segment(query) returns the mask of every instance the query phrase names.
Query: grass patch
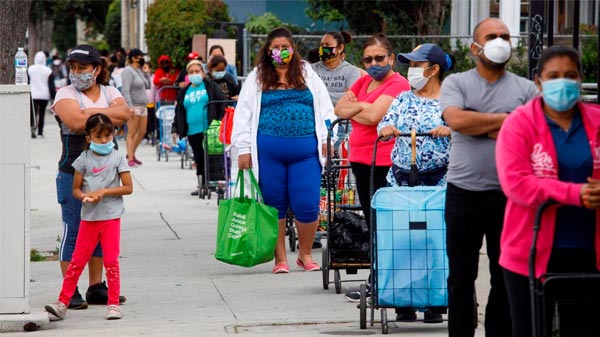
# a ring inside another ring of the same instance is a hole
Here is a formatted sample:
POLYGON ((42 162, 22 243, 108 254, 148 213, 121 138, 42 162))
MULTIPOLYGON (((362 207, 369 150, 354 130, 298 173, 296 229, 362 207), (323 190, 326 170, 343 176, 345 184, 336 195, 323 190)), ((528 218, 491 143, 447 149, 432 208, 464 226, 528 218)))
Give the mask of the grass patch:
POLYGON ((31 249, 30 252, 30 261, 34 262, 43 261, 54 261, 58 260, 58 247, 56 250, 52 251, 44 251, 40 252, 39 250, 35 249, 31 249))
POLYGON ((30 252, 30 261, 35 262, 40 261, 44 261, 47 259, 36 249, 31 249, 30 252))

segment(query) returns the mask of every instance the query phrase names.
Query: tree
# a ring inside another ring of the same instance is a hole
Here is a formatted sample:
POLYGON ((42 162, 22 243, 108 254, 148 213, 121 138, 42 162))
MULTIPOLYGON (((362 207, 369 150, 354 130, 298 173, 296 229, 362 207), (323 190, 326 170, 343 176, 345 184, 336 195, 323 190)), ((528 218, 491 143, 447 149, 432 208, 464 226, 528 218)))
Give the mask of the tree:
POLYGON ((281 19, 271 12, 267 12, 260 16, 250 15, 249 20, 246 22, 245 27, 250 33, 255 34, 267 34, 273 29, 279 27, 285 27, 295 34, 304 32, 304 30, 300 27, 281 21, 281 19))
POLYGON ((29 24, 29 33, 30 39, 29 48, 35 50, 48 50, 53 44, 58 50, 63 51, 75 46, 76 42, 76 22, 78 19, 86 22, 86 37, 92 38, 104 31, 105 24, 105 20, 111 0, 31 0, 31 8, 29 24))
POLYGON ((429 35, 440 34, 449 8, 450 0, 416 0, 394 1, 384 0, 366 1, 344 0, 307 0, 311 7, 307 11, 307 15, 316 20, 322 19, 328 22, 340 22, 342 29, 344 18, 348 23, 349 29, 358 34, 372 34, 378 32, 382 32, 389 35, 395 34, 399 35, 404 34, 429 35))
POLYGON ((115 50, 121 47, 121 0, 114 0, 110 5, 106 16, 104 32, 104 36, 111 50, 115 50))
POLYGON ((30 0, 22 0, 18 1, 8 0, 0 0, 0 25, 0 52, 0 84, 14 84, 15 77, 14 62, 14 56, 17 51, 18 47, 23 47, 25 43, 25 33, 27 28, 27 24, 29 20, 30 0))
POLYGON ((146 39, 148 46, 148 52, 155 68, 157 65, 157 61, 160 55, 169 55, 178 67, 182 67, 185 56, 191 51, 193 35, 198 34, 206 34, 210 37, 219 27, 218 22, 230 22, 227 5, 222 0, 155 0, 147 9, 147 22, 145 30, 146 39))
POLYGON ((32 0, 29 14, 28 35, 28 49, 31 54, 41 50, 51 50, 51 38, 54 26, 54 22, 51 17, 46 14, 52 11, 52 2, 47 1, 32 0))
POLYGON ((245 25, 245 27, 249 33, 256 34, 267 34, 271 30, 284 24, 276 15, 270 12, 267 12, 260 16, 250 15, 248 20, 245 25))

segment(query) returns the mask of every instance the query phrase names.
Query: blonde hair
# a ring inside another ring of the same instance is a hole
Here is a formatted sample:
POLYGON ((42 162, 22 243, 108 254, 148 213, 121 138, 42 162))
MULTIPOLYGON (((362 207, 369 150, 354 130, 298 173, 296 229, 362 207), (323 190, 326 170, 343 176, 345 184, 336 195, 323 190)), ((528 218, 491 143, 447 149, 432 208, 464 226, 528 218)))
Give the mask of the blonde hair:
POLYGON ((189 68, 194 65, 198 65, 201 69, 202 73, 204 73, 204 68, 202 62, 201 62, 197 60, 191 60, 186 66, 186 71, 189 72, 189 68))

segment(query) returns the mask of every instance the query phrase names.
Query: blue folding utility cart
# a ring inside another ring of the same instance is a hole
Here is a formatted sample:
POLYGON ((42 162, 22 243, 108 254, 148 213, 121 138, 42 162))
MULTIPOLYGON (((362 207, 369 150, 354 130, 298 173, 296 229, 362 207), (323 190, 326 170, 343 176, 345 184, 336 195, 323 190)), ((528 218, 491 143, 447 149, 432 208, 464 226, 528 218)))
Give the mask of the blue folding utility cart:
POLYGON ((374 325, 374 309, 381 309, 382 333, 388 333, 386 308, 440 309, 446 310, 448 302, 447 290, 448 264, 445 241, 446 228, 444 218, 445 196, 445 187, 435 186, 419 186, 415 187, 388 187, 379 189, 372 198, 372 206, 375 210, 376 223, 372 223, 372 253, 371 276, 372 280, 371 303, 367 304, 366 291, 366 284, 361 284, 360 317, 360 329, 366 329, 366 316, 367 306, 371 305, 371 325, 374 325))

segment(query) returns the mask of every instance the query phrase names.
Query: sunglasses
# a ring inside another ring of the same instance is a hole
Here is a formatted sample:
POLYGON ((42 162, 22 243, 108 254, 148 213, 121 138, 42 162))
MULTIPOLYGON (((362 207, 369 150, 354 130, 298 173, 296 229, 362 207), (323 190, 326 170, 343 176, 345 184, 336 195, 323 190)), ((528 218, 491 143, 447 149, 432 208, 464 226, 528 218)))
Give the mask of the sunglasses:
POLYGON ((385 58, 389 56, 391 54, 386 54, 388 55, 378 55, 374 57, 370 56, 360 58, 360 62, 364 64, 370 64, 374 60, 378 63, 382 62, 386 59, 385 58))

